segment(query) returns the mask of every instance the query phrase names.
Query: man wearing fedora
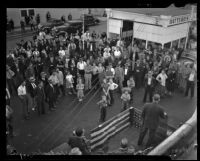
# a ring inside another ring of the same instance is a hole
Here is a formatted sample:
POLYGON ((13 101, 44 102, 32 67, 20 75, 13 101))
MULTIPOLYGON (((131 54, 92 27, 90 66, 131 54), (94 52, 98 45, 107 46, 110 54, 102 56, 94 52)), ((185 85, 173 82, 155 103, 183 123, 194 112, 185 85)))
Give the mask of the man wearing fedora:
POLYGON ((68 142, 69 145, 72 149, 76 147, 80 149, 83 155, 89 155, 90 153, 90 147, 88 145, 88 140, 85 138, 84 133, 84 129, 80 128, 78 128, 74 131, 73 132, 73 136, 69 137, 68 142))
POLYGON ((127 87, 127 82, 131 74, 131 69, 129 68, 128 63, 126 63, 124 69, 123 68, 124 72, 124 76, 123 87, 127 87))
POLYGON ((37 86, 35 82, 35 79, 32 75, 29 79, 29 81, 27 81, 27 90, 28 96, 29 100, 28 98, 29 102, 29 108, 33 110, 34 112, 36 108, 35 94, 36 90, 36 88, 37 86))
POLYGON ((26 86, 26 81, 24 80, 20 86, 18 88, 18 95, 20 100, 22 104, 22 117, 27 120, 28 119, 30 118, 30 112, 28 108, 28 100, 26 86))
POLYGON ((149 95, 149 99, 151 103, 152 101, 153 96, 153 92, 155 85, 156 81, 155 83, 155 78, 151 75, 153 74, 152 71, 149 71, 148 74, 146 74, 144 81, 145 87, 145 91, 144 95, 143 102, 146 102, 146 98, 148 94, 149 95))
POLYGON ((48 98, 49 110, 51 111, 55 111, 55 105, 54 107, 55 101, 55 92, 56 92, 54 87, 52 83, 53 82, 51 78, 49 78, 48 81, 49 82, 46 88, 48 88, 46 90, 47 94, 46 97, 48 98))
POLYGON ((149 137, 147 142, 146 147, 150 147, 154 143, 154 139, 155 137, 156 131, 159 125, 159 122, 160 118, 164 118, 163 119, 167 118, 167 114, 162 107, 158 104, 160 100, 160 96, 159 94, 155 94, 153 97, 153 102, 151 103, 146 103, 144 106, 142 113, 142 117, 143 121, 142 126, 139 137, 138 142, 138 146, 142 145, 143 140, 148 130, 149 132, 149 137))
POLYGON ((37 110, 40 117, 41 114, 45 114, 45 95, 43 82, 44 81, 40 80, 36 89, 36 94, 35 94, 36 96, 37 110))

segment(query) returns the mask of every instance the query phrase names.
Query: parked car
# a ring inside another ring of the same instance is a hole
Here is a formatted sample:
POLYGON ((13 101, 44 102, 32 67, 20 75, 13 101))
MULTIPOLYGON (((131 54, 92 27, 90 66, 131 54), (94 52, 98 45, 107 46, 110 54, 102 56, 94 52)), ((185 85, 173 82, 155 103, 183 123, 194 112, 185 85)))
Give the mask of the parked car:
POLYGON ((47 27, 52 28, 56 26, 60 26, 64 24, 64 22, 62 20, 58 19, 51 18, 48 22, 43 23, 39 24, 41 25, 41 28, 47 27))
MULTIPOLYGON (((55 27, 56 32, 58 33, 62 31, 64 31, 68 33, 68 34, 75 33, 76 33, 78 29, 79 33, 80 33, 82 32, 83 22, 79 20, 70 20, 72 21, 67 21, 67 22, 60 26, 55 27)), ((87 26, 83 26, 86 28, 84 30, 86 31, 88 29, 87 26)))
POLYGON ((197 50, 192 49, 194 50, 189 49, 191 50, 187 50, 183 51, 183 52, 179 60, 179 62, 184 62, 186 64, 194 64, 197 60, 197 50))
MULTIPOLYGON (((84 14, 84 22, 86 25, 87 26, 91 26, 99 24, 100 20, 94 17, 93 15, 89 14, 84 14)), ((83 20, 83 14, 81 17, 81 20, 83 20)))

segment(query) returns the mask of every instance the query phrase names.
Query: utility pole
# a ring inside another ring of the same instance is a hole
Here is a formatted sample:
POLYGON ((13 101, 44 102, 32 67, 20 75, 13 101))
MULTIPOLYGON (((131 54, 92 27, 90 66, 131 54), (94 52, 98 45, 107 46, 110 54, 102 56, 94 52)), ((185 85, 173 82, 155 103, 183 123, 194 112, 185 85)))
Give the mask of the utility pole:
MULTIPOLYGON (((83 27, 82 25, 83 31, 83 36, 84 34, 84 13, 85 9, 83 9, 83 14, 82 12, 83 16, 83 27)), ((84 50, 84 36, 83 38, 83 52, 84 50)))
POLYGON ((187 47, 187 45, 189 37, 189 31, 191 24, 192 20, 193 21, 194 7, 193 5, 191 9, 190 18, 188 23, 188 27, 187 34, 185 44, 185 50, 187 47))

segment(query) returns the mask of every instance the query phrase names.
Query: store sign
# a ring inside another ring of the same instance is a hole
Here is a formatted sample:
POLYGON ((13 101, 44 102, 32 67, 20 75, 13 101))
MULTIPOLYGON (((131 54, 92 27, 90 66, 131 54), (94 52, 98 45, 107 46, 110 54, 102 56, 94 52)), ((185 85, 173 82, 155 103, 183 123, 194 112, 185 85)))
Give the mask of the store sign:
POLYGON ((186 16, 181 16, 175 17, 171 19, 170 18, 169 25, 173 25, 183 23, 190 21, 190 16, 192 15, 184 15, 186 16))

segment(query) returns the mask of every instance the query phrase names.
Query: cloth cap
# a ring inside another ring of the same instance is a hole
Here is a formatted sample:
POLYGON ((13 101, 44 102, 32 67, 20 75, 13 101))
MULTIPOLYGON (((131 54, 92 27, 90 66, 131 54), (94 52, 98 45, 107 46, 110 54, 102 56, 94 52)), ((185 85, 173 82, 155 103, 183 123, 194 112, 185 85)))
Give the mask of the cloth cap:
POLYGON ((83 129, 82 128, 78 128, 75 130, 75 134, 78 136, 81 136, 83 133, 83 129))
POLYGON ((30 77, 29 80, 31 81, 35 81, 35 78, 34 77, 30 77))
POLYGON ((72 149, 71 150, 69 153, 69 155, 82 155, 82 153, 79 148, 76 147, 72 149))
POLYGON ((155 101, 159 101, 160 99, 160 95, 159 94, 155 94, 153 97, 154 102, 155 101))
POLYGON ((123 148, 128 146, 128 142, 127 138, 123 138, 121 141, 121 147, 123 147, 123 148))

